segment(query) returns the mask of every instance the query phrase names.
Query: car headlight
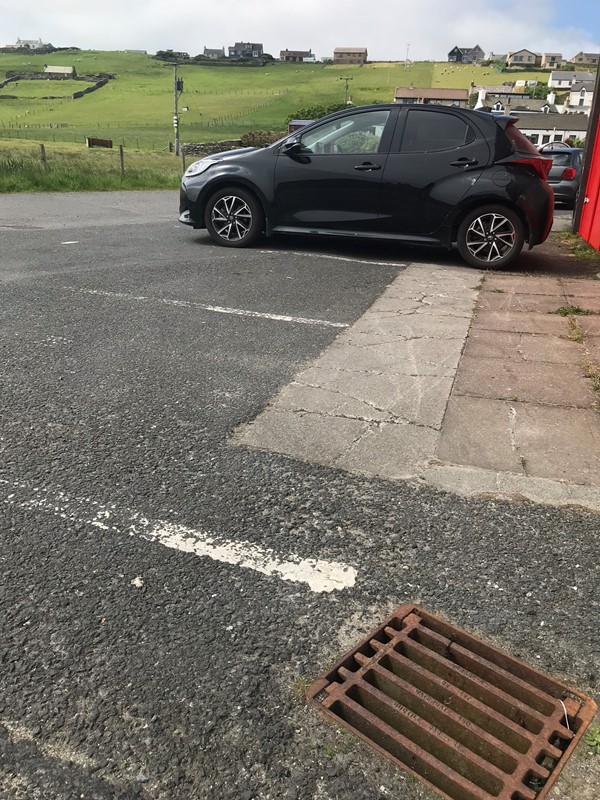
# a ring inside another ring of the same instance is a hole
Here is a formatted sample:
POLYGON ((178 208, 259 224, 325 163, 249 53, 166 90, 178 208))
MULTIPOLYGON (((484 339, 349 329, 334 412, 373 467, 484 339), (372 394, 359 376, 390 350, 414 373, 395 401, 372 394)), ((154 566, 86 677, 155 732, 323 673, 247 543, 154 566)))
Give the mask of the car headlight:
POLYGON ((191 164, 186 170, 183 177, 189 177, 194 176, 200 174, 205 171, 211 166, 220 162, 218 159, 205 158, 191 164))

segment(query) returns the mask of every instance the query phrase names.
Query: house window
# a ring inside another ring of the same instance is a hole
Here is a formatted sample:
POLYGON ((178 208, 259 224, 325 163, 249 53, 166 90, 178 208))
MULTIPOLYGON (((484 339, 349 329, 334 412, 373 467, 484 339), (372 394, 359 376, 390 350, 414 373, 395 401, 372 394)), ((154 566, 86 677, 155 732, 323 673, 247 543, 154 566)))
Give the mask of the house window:
POLYGON ((558 142, 558 141, 562 141, 562 134, 554 134, 553 141, 558 142))
POLYGON ((532 134, 527 138, 529 138, 531 142, 535 145, 537 145, 539 141, 539 134, 532 134))
POLYGON ((546 144, 550 142, 550 135, 543 135, 542 138, 542 144, 546 144))

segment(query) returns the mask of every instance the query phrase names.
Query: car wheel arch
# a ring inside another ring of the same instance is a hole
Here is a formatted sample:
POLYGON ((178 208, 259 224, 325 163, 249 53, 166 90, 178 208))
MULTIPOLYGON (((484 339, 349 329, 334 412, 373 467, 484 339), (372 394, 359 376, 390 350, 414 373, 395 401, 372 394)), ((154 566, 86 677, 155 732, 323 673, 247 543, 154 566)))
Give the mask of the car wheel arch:
POLYGON ((269 215, 268 211, 269 205, 266 198, 256 185, 248 181, 236 177, 224 176, 222 180, 217 180, 206 186, 200 199, 199 205, 201 217, 204 218, 206 207, 211 198, 219 192, 229 189, 241 189, 252 194, 261 206, 263 211, 265 228, 268 234, 269 222, 269 215))
POLYGON ((478 208, 482 208, 490 205, 503 207, 517 214, 524 226, 526 234, 526 241, 529 241, 531 233, 531 226, 523 210, 516 204, 507 199, 490 196, 482 196, 477 198, 476 202, 471 202, 457 210, 452 221, 451 233, 451 241, 456 242, 458 231, 462 223, 466 216, 474 211, 478 208))

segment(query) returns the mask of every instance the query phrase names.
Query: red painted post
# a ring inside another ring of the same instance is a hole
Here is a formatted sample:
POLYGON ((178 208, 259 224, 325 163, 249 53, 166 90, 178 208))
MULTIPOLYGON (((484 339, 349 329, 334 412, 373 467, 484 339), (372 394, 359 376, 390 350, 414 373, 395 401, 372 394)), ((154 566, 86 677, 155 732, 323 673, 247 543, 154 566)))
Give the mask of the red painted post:
POLYGON ((586 147, 580 189, 573 222, 573 230, 581 235, 594 248, 600 250, 600 95, 600 70, 598 70, 586 141, 586 147))

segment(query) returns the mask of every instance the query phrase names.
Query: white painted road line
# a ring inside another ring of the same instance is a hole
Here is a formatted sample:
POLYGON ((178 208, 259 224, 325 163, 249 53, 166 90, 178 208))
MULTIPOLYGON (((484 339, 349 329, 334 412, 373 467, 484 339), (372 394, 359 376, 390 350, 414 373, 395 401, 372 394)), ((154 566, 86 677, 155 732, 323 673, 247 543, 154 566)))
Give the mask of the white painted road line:
POLYGON ((87 498, 70 497, 61 491, 50 492, 46 489, 32 488, 23 483, 0 480, 0 485, 8 491, 2 502, 20 508, 45 512, 67 521, 82 524, 102 530, 156 542, 166 547, 224 563, 248 569, 286 581, 306 584, 315 593, 330 592, 355 586, 357 573, 354 568, 344 563, 301 557, 293 553, 280 557, 274 551, 245 541, 227 540, 215 534, 160 520, 150 521, 141 514, 118 510, 114 505, 107 506, 87 498), (116 518, 125 520, 125 524, 115 524, 116 518), (22 499, 23 494, 29 495, 29 499, 22 499))
POLYGON ((322 327, 343 328, 348 328, 350 324, 317 319, 298 317, 226 307, 216 306, 189 301, 141 296, 122 292, 114 292, 67 286, 63 289, 72 292, 137 302, 162 304, 195 309, 217 313, 264 319, 322 327))
POLYGON ((259 254, 270 255, 289 255, 307 258, 313 258, 324 259, 368 265, 379 266, 402 268, 406 268, 409 264, 405 263, 365 260, 349 257, 337 256, 320 253, 308 252, 302 252, 273 250, 261 250, 259 254))

